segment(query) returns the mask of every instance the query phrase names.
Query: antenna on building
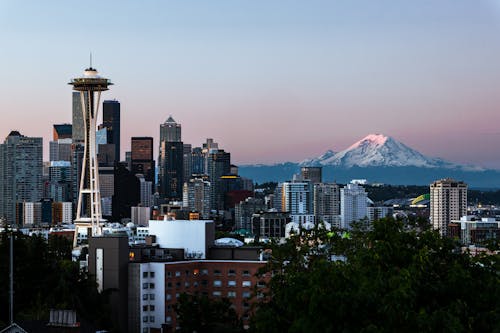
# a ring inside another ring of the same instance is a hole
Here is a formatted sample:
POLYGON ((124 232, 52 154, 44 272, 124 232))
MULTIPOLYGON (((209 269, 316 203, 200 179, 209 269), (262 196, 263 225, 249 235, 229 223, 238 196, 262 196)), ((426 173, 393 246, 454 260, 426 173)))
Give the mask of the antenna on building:
POLYGON ((92 68, 92 52, 90 52, 90 68, 92 68))

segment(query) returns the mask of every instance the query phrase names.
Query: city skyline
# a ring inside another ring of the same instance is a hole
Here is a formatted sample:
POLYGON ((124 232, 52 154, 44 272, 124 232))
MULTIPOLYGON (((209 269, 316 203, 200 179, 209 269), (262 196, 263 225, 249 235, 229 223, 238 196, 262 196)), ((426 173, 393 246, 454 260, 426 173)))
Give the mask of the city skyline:
POLYGON ((71 123, 71 94, 65 84, 88 66, 89 51, 94 54, 94 66, 115 84, 113 91, 103 94, 103 99, 120 101, 122 107, 121 154, 130 150, 131 136, 152 136, 157 157, 160 125, 171 115, 183 126, 183 141, 198 147, 210 136, 231 154, 235 164, 269 163, 301 160, 319 155, 329 149, 339 151, 372 132, 392 136, 427 155, 493 168, 500 168, 498 120, 500 99, 495 87, 500 86, 500 1, 426 1, 417 3, 354 1, 312 1, 305 3, 297 1, 236 2, 219 0, 210 2, 166 3, 153 1, 139 4, 131 1, 99 3, 101 9, 85 14, 95 2, 68 4, 6 1, 0 4, 0 37, 4 43, 0 61, 4 64, 0 103, 3 117, 0 127, 0 136, 5 137, 14 129, 29 137, 44 137, 44 160, 48 160, 48 146, 52 133, 52 124, 71 123), (79 15, 86 24, 76 25, 79 15), (90 42, 84 38, 89 35, 96 36, 90 42))

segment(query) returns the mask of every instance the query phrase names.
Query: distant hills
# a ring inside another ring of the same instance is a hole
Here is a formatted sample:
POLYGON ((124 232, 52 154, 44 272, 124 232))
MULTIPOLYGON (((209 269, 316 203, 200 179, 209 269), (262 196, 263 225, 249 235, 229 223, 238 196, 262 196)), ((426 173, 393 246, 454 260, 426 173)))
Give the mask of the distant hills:
POLYGON ((500 188, 500 170, 490 170, 475 166, 457 164, 437 158, 428 157, 398 141, 388 136, 380 134, 370 134, 344 150, 336 153, 330 150, 318 157, 304 160, 298 163, 289 162, 271 165, 244 165, 239 167, 240 175, 250 178, 259 183, 270 181, 283 181, 291 179, 294 173, 300 172, 300 166, 323 166, 323 180, 328 181, 336 181, 340 183, 346 183, 352 179, 365 178, 370 182, 406 185, 427 185, 435 180, 449 177, 464 181, 472 187, 495 188, 500 188))

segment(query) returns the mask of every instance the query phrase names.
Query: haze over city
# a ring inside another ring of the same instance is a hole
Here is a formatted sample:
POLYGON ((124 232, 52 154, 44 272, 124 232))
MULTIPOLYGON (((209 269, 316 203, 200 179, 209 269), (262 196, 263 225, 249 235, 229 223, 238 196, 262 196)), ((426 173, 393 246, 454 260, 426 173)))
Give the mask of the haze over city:
POLYGON ((71 87, 66 84, 89 66, 89 52, 93 53, 95 68, 116 84, 103 98, 120 100, 122 110, 122 160, 133 136, 153 136, 158 145, 159 127, 171 114, 182 125, 184 142, 199 145, 209 136, 230 152, 235 163, 245 164, 296 161, 319 155, 328 149, 340 151, 370 133, 382 133, 392 136, 425 154, 463 163, 500 168, 499 140, 500 70, 500 0, 471 1, 461 0, 431 1, 228 1, 214 0, 181 2, 148 1, 64 2, 2 1, 0 5, 0 28, 2 75, 0 83, 1 138, 14 129, 27 136, 43 136, 46 157, 54 123, 71 122, 71 87))

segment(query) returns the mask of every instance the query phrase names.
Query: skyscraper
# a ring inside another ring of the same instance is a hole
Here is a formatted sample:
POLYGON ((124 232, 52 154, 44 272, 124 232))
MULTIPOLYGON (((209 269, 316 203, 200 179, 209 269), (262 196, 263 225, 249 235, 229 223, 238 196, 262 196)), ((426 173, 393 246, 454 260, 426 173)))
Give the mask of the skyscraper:
POLYGON ((0 146, 0 218, 4 218, 7 223, 12 224, 16 223, 16 203, 25 201, 32 202, 36 202, 40 200, 43 194, 42 173, 42 167, 43 143, 42 138, 36 137, 27 137, 22 135, 17 131, 12 131, 0 146))
POLYGON ((176 122, 171 115, 169 117, 164 123, 160 125, 160 142, 166 141, 169 142, 180 142, 181 140, 181 125, 177 123, 176 122))
POLYGON ((153 159, 153 137, 131 137, 131 168, 133 174, 140 174, 144 175, 145 180, 152 183, 152 188, 154 191, 155 185, 155 163, 153 159))
POLYGON ((430 220, 434 229, 438 230, 441 236, 446 236, 447 234, 448 224, 453 220, 460 220, 461 217, 467 215, 467 186, 464 182, 454 180, 449 178, 447 179, 443 179, 433 182, 430 186, 430 220))
POLYGON ((322 167, 315 167, 310 166, 306 167, 302 167, 301 169, 301 173, 302 179, 306 180, 310 180, 313 184, 321 183, 322 181, 322 167))
POLYGON ((75 224, 76 225, 74 241, 74 246, 76 246, 79 228, 92 228, 92 235, 100 235, 102 231, 100 224, 102 220, 101 201, 99 185, 97 153, 96 150, 96 122, 98 114, 101 92, 108 90, 108 86, 112 84, 109 80, 100 76, 95 68, 90 67, 85 70, 83 76, 72 80, 69 84, 72 84, 74 90, 80 92, 80 100, 82 105, 84 124, 84 146, 80 185, 75 224))
POLYGON ((340 211, 341 217, 341 228, 347 229, 351 229, 351 223, 362 219, 367 217, 367 194, 363 187, 356 184, 348 184, 340 190, 340 197, 341 207, 340 211))
POLYGON ((339 186, 334 183, 315 183, 314 186, 314 193, 313 197, 314 209, 314 214, 317 221, 323 221, 329 223, 333 226, 340 227, 340 197, 339 186))
POLYGON ((183 169, 184 171, 184 161, 183 157, 184 153, 184 146, 181 140, 181 125, 176 123, 174 119, 170 116, 165 123, 160 125, 160 142, 159 165, 159 172, 160 194, 163 198, 170 200, 178 200, 182 199, 182 195, 184 178, 183 169))
POLYGON ((103 103, 103 125, 107 130, 107 144, 114 144, 115 152, 115 161, 120 162, 120 103, 116 100, 105 100, 103 103))
POLYGON ((54 124, 53 127, 53 141, 56 141, 62 139, 71 139, 72 137, 72 125, 70 124, 54 124))
POLYGON ((202 219, 208 219, 210 214, 211 203, 210 196, 210 189, 211 185, 210 182, 202 178, 191 178, 190 180, 184 183, 183 194, 183 205, 191 211, 195 211, 199 213, 202 219))
POLYGON ((209 181, 212 183, 211 190, 211 201, 212 209, 218 210, 223 209, 224 203, 224 199, 222 191, 221 184, 219 181, 222 176, 230 174, 231 161, 230 160, 230 153, 223 151, 225 150, 210 149, 206 156, 206 166, 205 170, 209 177, 209 181))

